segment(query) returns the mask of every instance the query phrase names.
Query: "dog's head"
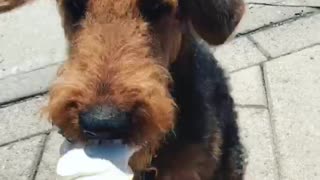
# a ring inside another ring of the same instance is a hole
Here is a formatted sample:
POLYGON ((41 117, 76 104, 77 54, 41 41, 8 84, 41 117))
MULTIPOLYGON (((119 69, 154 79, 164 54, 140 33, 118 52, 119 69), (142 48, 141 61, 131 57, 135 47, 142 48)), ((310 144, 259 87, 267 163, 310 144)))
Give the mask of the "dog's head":
MULTIPOLYGON (((54 125, 62 129, 65 136, 73 140, 85 139, 110 139, 119 138, 130 144, 157 147, 165 134, 173 128, 175 117, 175 104, 170 94, 172 83, 171 77, 168 71, 170 59, 175 59, 171 48, 162 45, 166 43, 173 45, 169 40, 168 36, 172 36, 172 29, 168 29, 166 34, 157 32, 141 13, 141 6, 140 1, 132 0, 125 1, 103 0, 87 1, 85 14, 79 23, 79 27, 74 33, 70 42, 69 58, 58 73, 58 77, 50 91, 50 98, 47 111, 54 125)), ((166 10, 167 19, 173 14, 174 8, 166 10)), ((173 21, 165 21, 159 19, 159 23, 170 23, 174 25, 173 21)))

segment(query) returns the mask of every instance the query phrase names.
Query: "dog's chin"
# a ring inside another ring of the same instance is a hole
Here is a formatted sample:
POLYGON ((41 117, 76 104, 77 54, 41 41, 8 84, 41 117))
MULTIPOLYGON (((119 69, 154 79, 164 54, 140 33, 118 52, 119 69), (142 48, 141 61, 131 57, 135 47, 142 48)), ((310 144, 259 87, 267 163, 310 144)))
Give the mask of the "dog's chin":
POLYGON ((127 179, 125 180, 132 179, 133 173, 128 164, 130 158, 134 153, 140 149, 139 147, 133 147, 125 144, 119 140, 91 140, 82 145, 77 143, 73 144, 67 141, 66 141, 61 145, 60 152, 61 155, 57 165, 56 171, 58 180, 72 179, 77 180, 77 179, 81 180, 108 179, 127 179))

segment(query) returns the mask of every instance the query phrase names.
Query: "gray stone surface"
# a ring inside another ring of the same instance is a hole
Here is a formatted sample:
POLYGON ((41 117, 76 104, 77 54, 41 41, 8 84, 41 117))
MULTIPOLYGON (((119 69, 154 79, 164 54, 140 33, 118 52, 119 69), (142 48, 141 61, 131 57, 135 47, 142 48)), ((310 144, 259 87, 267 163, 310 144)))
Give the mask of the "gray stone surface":
POLYGON ((41 120, 39 115, 40 109, 46 102, 46 98, 42 97, 38 97, 27 101, 17 104, 2 108, 0 108, 0 145, 6 143, 19 139, 23 138, 30 135, 35 134, 46 131, 52 127, 46 120, 41 120))
POLYGON ((320 7, 320 1, 318 0, 245 0, 246 2, 251 3, 266 3, 280 5, 284 5, 301 6, 313 6, 320 7))
POLYGON ((320 180, 320 174, 320 117, 320 78, 319 74, 320 70, 320 46, 316 46, 275 60, 271 62, 266 63, 265 70, 269 89, 271 106, 273 121, 276 133, 280 158, 281 174, 283 180, 320 180))
POLYGON ((230 79, 232 90, 232 95, 234 98, 236 104, 239 105, 261 105, 266 106, 266 100, 265 93, 263 85, 262 77, 262 73, 260 68, 259 66, 255 66, 250 68, 239 71, 231 74, 230 79))
POLYGON ((272 147, 272 137, 270 124, 269 117, 267 109, 259 109, 239 108, 237 109, 239 116, 238 120, 240 129, 240 136, 245 147, 246 147, 248 154, 248 163, 247 170, 245 176, 245 180, 277 180, 277 171, 275 163, 274 155, 272 147))
POLYGON ((0 180, 27 180, 31 179, 35 170, 35 166, 41 149, 43 144, 44 136, 38 136, 20 142, 1 147, 0 148, 0 180))
POLYGON ((270 53, 272 57, 277 57, 284 54, 289 53, 314 44, 316 43, 320 43, 320 35, 319 31, 320 27, 320 14, 311 17, 305 18, 300 19, 291 23, 287 24, 264 31, 257 33, 252 36, 262 47, 270 53))
POLYGON ((282 1, 280 0, 243 0, 247 3, 277 3, 278 1, 282 1))
POLYGON ((247 11, 244 16, 240 26, 239 27, 238 32, 243 33, 254 30, 263 26, 278 22, 304 14, 309 12, 313 12, 317 11, 317 10, 313 8, 295 7, 297 8, 288 7, 272 6, 252 5, 248 5, 247 7, 247 11))
POLYGON ((0 14, 0 99, 0 103, 46 91, 48 86, 55 74, 56 68, 55 64, 59 63, 65 60, 66 56, 66 43, 63 30, 61 24, 61 20, 56 7, 56 1, 48 0, 36 0, 30 4, 6 13, 0 14))
POLYGON ((250 66, 263 62, 267 60, 265 56, 260 52, 252 42, 245 37, 240 37, 242 38, 237 38, 221 46, 216 47, 213 51, 214 54, 217 59, 222 66, 223 67, 228 71, 233 71, 250 66))
POLYGON ((20 74, 22 72, 26 72, 65 60, 65 51, 66 45, 60 18, 57 10, 55 1, 49 0, 37 0, 21 8, 19 8, 14 10, 9 13, 0 14, 0 79, 10 75, 20 74))
POLYGON ((28 96, 39 93, 46 92, 51 84, 52 81, 56 78, 56 74, 57 70, 60 66, 60 64, 49 66, 48 66, 44 68, 25 73, 19 74, 14 75, 0 79, 0 103, 7 102, 19 98, 28 96))
POLYGON ((320 7, 320 1, 318 0, 280 0, 276 3, 282 5, 288 5, 303 6, 313 6, 320 7))
POLYGON ((55 131, 50 134, 50 135, 47 142, 46 143, 44 152, 41 163, 40 163, 37 175, 35 179, 36 180, 54 180, 56 175, 55 173, 56 171, 56 167, 59 157, 60 146, 64 140, 64 138, 59 134, 55 131))

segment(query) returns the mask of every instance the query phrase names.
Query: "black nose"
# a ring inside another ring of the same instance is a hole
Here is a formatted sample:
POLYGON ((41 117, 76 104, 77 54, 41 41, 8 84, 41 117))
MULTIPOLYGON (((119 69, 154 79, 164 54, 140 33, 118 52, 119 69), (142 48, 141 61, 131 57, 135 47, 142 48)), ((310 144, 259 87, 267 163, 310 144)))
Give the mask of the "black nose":
POLYGON ((80 114, 79 119, 79 123, 86 137, 90 139, 114 139, 125 138, 129 131, 131 124, 130 117, 129 113, 123 112, 112 106, 96 106, 88 111, 80 114))

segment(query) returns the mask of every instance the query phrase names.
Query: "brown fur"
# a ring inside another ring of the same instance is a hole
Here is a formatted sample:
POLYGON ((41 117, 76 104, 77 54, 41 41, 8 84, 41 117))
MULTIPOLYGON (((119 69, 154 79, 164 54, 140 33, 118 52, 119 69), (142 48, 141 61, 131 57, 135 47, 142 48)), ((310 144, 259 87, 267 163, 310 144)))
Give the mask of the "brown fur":
MULTIPOLYGON (((74 139, 83 139, 78 123, 78 114, 97 104, 108 103, 112 104, 125 111, 134 111, 134 123, 135 127, 130 138, 130 142, 135 144, 142 145, 146 144, 147 151, 144 149, 140 152, 146 152, 154 154, 164 135, 173 128, 175 116, 175 105, 169 94, 168 88, 171 82, 170 76, 166 68, 168 60, 165 50, 159 51, 161 48, 148 28, 148 24, 145 23, 139 15, 135 0, 125 1, 103 0, 97 0, 93 1, 89 1, 86 17, 83 21, 81 29, 72 36, 72 44, 70 52, 70 58, 59 73, 59 77, 51 89, 49 105, 46 109, 53 123, 64 130, 65 136, 74 139)), ((142 160, 137 160, 137 166, 145 167, 147 162, 142 160)), ((147 159, 142 157, 138 159, 147 159)))

